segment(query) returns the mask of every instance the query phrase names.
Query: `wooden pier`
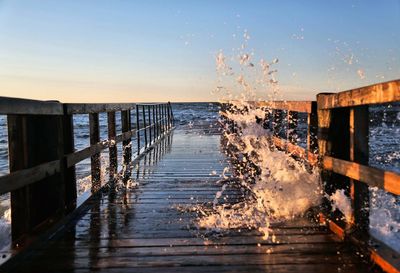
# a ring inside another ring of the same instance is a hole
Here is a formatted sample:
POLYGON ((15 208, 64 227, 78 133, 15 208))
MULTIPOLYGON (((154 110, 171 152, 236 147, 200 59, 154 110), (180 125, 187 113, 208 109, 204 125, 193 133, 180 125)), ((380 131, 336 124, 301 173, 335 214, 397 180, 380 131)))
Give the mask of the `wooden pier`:
MULTIPOLYGON (((368 105, 400 102, 400 80, 333 94, 319 94, 316 102, 258 102, 252 104, 265 110, 266 115, 257 121, 272 132, 271 141, 277 149, 284 150, 309 165, 319 165, 327 194, 341 187, 347 188, 353 203, 353 220, 348 223, 339 220, 338 211, 332 212, 327 200, 317 213, 272 226, 275 240, 263 240, 261 233, 255 230, 235 230, 215 236, 197 228, 194 221, 198 216, 197 212, 189 209, 195 205, 211 206, 216 193, 222 186, 217 183, 224 168, 232 163, 221 144, 221 136, 217 132, 204 134, 196 130, 173 129, 173 112, 170 104, 67 104, 0 98, 0 114, 8 115, 10 158, 10 174, 0 178, 0 193, 11 192, 13 246, 9 252, 2 253, 3 264, 0 268, 0 272, 266 272, 376 272, 400 272, 400 255, 368 235, 368 186, 377 186, 397 196, 400 192, 400 174, 368 167, 368 105), (75 164, 89 156, 92 164, 92 196, 77 207, 75 164), (90 128, 90 147, 79 151, 74 150, 72 118, 74 114, 89 114, 90 128), (306 113, 308 122, 306 148, 300 148, 292 134, 297 129, 297 113, 306 113), (110 181, 103 186, 100 179, 100 151, 109 148, 110 162, 110 181), (108 112, 108 141, 100 140, 99 117, 100 112, 108 112), (116 145, 123 142, 124 164, 132 166, 119 173, 116 145), (117 180, 138 182, 138 186, 132 188, 116 187, 117 180), (117 135, 115 111, 121 111, 122 134, 117 135), (284 118, 291 129, 282 138, 281 125, 284 118)), ((233 203, 243 200, 239 188, 232 182, 225 192, 225 202, 233 203)), ((240 130, 228 117, 235 109, 226 103, 221 113, 233 131, 240 130)))

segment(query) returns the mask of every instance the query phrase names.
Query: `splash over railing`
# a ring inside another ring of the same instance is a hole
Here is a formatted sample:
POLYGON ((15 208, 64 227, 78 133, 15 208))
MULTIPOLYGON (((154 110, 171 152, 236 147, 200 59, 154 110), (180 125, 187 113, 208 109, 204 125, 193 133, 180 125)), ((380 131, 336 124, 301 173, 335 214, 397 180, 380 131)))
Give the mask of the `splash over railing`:
POLYGON ((77 208, 77 186, 75 170, 75 165, 85 159, 91 158, 91 194, 98 192, 101 188, 101 169, 100 152, 109 148, 109 162, 107 168, 109 172, 109 182, 114 182, 119 179, 125 180, 129 179, 129 166, 140 158, 169 132, 173 127, 173 115, 170 103, 160 104, 111 103, 101 104, 64 104, 54 101, 39 101, 14 98, 0 97, 0 114, 7 115, 9 158, 9 165, 10 173, 0 177, 0 194, 11 193, 11 232, 13 244, 20 246, 31 240, 33 235, 49 227, 51 223, 58 221, 77 208), (73 116, 77 114, 89 115, 89 132, 90 146, 75 152, 73 116), (99 113, 107 113, 107 140, 101 140, 100 136, 99 113), (122 171, 118 174, 118 156, 117 145, 122 141, 123 153, 122 171), (122 133, 117 135, 116 130, 116 112, 120 112, 122 133), (137 155, 133 159, 132 152, 132 138, 137 138, 137 155), (132 117, 136 119, 136 123, 132 127, 132 117))
POLYGON ((369 225, 369 187, 377 187, 391 194, 400 195, 400 174, 395 172, 372 167, 368 165, 369 157, 369 120, 368 115, 369 105, 378 105, 400 101, 400 80, 396 80, 337 93, 327 93, 317 94, 317 101, 283 101, 261 102, 246 102, 245 109, 238 109, 235 103, 223 103, 221 114, 225 119, 230 131, 236 131, 235 121, 229 118, 230 114, 246 111, 246 107, 259 108, 265 116, 255 116, 253 121, 259 123, 270 132, 269 137, 272 147, 282 150, 312 166, 318 165, 323 183, 324 196, 329 196, 339 189, 343 189, 351 200, 351 210, 350 215, 343 216, 339 210, 332 210, 331 202, 325 197, 321 208, 320 221, 327 224, 329 228, 344 240, 349 240, 354 243, 375 262, 388 272, 400 272, 400 254, 370 235, 368 231, 369 225), (297 144, 296 132, 298 124, 298 113, 307 113, 306 148, 302 147, 297 144), (282 126, 286 118, 286 134, 282 134, 282 126))

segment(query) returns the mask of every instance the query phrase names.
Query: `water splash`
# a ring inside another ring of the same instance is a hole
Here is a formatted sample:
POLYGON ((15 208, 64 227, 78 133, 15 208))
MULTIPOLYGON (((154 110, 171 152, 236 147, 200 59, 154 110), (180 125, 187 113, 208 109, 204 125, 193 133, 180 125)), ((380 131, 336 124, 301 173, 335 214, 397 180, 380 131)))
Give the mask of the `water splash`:
POLYGON ((276 100, 281 98, 277 76, 279 70, 275 67, 279 62, 278 58, 273 58, 272 61, 260 60, 258 68, 251 65, 254 53, 245 51, 250 37, 247 30, 244 35, 245 40, 235 57, 228 58, 220 51, 216 58, 219 91, 223 102, 229 101, 235 111, 227 114, 227 118, 235 122, 237 133, 230 132, 227 124, 223 136, 230 150, 237 151, 231 155, 233 164, 232 168, 235 175, 234 183, 241 188, 243 200, 233 204, 219 203, 228 186, 233 180, 226 177, 224 169, 221 190, 216 193, 212 209, 205 207, 195 207, 201 216, 196 220, 199 228, 221 232, 236 229, 250 229, 257 230, 262 233, 264 239, 275 240, 275 236, 271 235, 271 223, 287 220, 302 215, 310 208, 320 204, 322 193, 318 172, 310 171, 301 163, 292 158, 289 154, 274 148, 268 133, 256 119, 265 117, 265 109, 255 108, 250 101, 265 100, 276 100), (234 60, 234 64, 227 64, 228 59, 234 60), (234 72, 231 67, 239 67, 234 72), (243 165, 249 166, 243 171, 243 165), (230 73, 226 73, 229 67, 230 73))

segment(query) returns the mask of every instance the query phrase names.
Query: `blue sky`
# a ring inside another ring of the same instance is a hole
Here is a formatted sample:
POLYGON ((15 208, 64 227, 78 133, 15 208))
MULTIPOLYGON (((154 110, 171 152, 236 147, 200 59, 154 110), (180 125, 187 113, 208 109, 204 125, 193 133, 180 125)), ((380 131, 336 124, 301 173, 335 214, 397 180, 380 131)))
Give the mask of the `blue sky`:
POLYGON ((243 43, 243 34, 246 29, 250 36, 248 48, 254 55, 254 60, 279 58, 277 77, 285 99, 312 99, 317 92, 333 92, 383 81, 400 78, 400 0, 366 1, 239 1, 229 0, 121 1, 64 1, 0 0, 0 95, 79 102, 158 101, 212 101, 218 99, 210 93, 216 86, 215 56, 221 50, 228 56, 243 43))

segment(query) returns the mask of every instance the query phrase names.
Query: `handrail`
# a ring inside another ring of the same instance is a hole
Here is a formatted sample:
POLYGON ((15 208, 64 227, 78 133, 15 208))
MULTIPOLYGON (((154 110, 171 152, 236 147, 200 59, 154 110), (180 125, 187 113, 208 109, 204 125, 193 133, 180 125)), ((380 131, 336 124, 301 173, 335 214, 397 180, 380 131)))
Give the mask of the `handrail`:
POLYGON ((66 113, 69 114, 87 114, 91 113, 110 112, 123 111, 135 109, 136 104, 134 103, 91 103, 85 104, 79 103, 67 103, 63 105, 66 107, 66 113))
POLYGON ((0 97, 0 114, 3 115, 11 114, 24 115, 63 115, 63 108, 62 104, 57 101, 42 101, 26 99, 15 98, 9 97, 0 97))
POLYGON ((269 109, 273 109, 289 111, 304 113, 310 113, 312 112, 313 104, 316 102, 312 101, 271 101, 273 102, 265 101, 258 101, 260 102, 256 102, 253 104, 257 107, 264 107, 269 109))
MULTIPOLYGON (((306 161, 311 165, 319 165, 321 170, 321 176, 325 183, 325 191, 330 190, 343 182, 343 177, 349 180, 344 182, 349 183, 353 209, 353 220, 344 227, 337 218, 328 211, 324 212, 320 220, 326 222, 333 232, 343 239, 347 237, 351 240, 357 242, 366 242, 357 238, 358 234, 366 235, 368 226, 368 187, 377 187, 395 195, 400 195, 400 174, 368 166, 368 135, 369 129, 368 106, 373 104, 377 105, 387 103, 400 102, 400 79, 336 93, 318 93, 316 102, 300 101, 245 102, 246 106, 264 109, 266 114, 264 120, 272 120, 272 135, 270 139, 274 146, 306 161), (297 126, 297 119, 296 112, 308 113, 307 149, 297 146, 290 136, 293 130, 282 139, 278 134, 282 120, 282 111, 287 111, 288 125, 295 130, 297 126), (310 141, 318 144, 318 151, 310 148, 310 141), (335 173, 344 176, 342 177, 332 177, 335 173)), ((391 263, 390 251, 382 252, 368 246, 362 249, 368 251, 371 259, 388 272, 400 272, 398 265, 391 263)), ((231 126, 231 130, 235 131, 236 125, 226 112, 233 111, 227 102, 221 114, 231 126)), ((325 207, 330 208, 330 202, 325 200, 325 207)))
POLYGON ((333 94, 323 94, 323 93, 318 96, 318 109, 332 109, 342 107, 350 107, 367 105, 374 104, 381 104, 393 102, 400 101, 400 80, 393 80, 395 81, 390 81, 371 85, 369 86, 358 88, 333 94))
MULTIPOLYGON (((0 176, 0 195, 11 191, 12 224, 11 222, 12 239, 14 243, 24 243, 24 238, 45 222, 50 223, 75 209, 77 196, 76 187, 75 164, 87 158, 91 158, 92 194, 101 189, 100 178, 101 167, 100 152, 109 148, 109 159, 110 182, 114 179, 117 170, 118 158, 116 144, 122 142, 124 163, 129 165, 132 161, 132 138, 144 137, 144 147, 139 140, 137 144, 138 158, 173 129, 172 108, 170 103, 152 104, 120 103, 88 103, 78 104, 30 100, 16 98, 0 97, 0 114, 6 114, 8 118, 7 122, 9 141, 10 174, 0 176), (74 151, 73 114, 89 114, 90 140, 90 145, 79 151, 74 151), (107 113, 108 129, 108 140, 100 140, 99 113, 107 113), (121 112, 122 133, 116 134, 116 111, 121 112), (138 118, 132 129, 131 113, 133 109, 137 110, 138 118), (49 195, 54 195, 51 199, 53 203, 39 204, 31 202, 39 202, 49 195), (46 211, 45 217, 42 213, 35 213, 35 210, 46 211), (29 210, 25 208, 33 206, 29 210)), ((121 173, 124 178, 130 173, 121 173)))

